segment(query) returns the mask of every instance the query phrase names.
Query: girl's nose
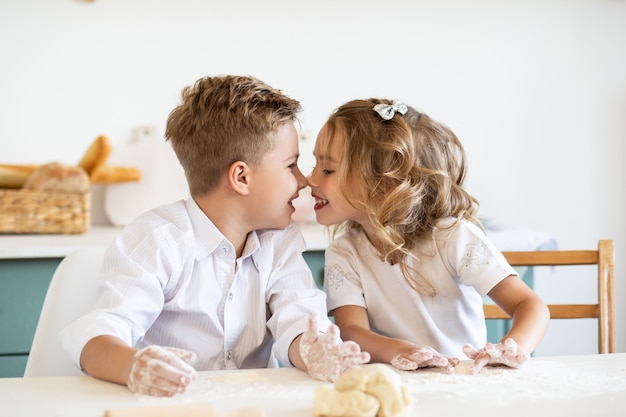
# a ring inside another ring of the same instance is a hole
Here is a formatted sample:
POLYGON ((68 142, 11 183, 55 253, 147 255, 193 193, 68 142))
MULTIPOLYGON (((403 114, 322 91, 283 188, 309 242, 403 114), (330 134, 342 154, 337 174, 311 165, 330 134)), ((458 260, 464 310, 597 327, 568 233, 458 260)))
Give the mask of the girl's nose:
POLYGON ((313 176, 314 171, 311 171, 306 177, 307 184, 311 187, 315 186, 313 176))

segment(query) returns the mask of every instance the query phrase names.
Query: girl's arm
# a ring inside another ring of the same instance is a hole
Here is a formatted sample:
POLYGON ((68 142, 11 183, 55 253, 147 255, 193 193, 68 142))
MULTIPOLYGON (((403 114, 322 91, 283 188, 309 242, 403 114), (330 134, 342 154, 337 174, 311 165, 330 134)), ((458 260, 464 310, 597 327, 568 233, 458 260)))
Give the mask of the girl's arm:
POLYGON ((510 275, 495 286, 488 294, 512 319, 512 327, 499 344, 486 343, 485 347, 478 350, 468 344, 463 347, 465 354, 474 361, 469 373, 477 373, 486 365, 504 365, 515 368, 519 368, 530 358, 530 354, 539 344, 546 332, 550 316, 547 306, 520 278, 514 275, 510 275))
POLYGON ((492 288, 488 295, 492 300, 512 318, 512 326, 508 333, 502 339, 512 338, 523 351, 530 353, 537 347, 543 338, 547 329, 550 316, 549 311, 544 301, 517 276, 511 275, 506 278, 492 288))
POLYGON ((361 349, 370 353, 372 362, 390 363, 392 358, 398 354, 415 348, 414 344, 399 339, 395 339, 380 335, 371 331, 367 314, 365 308, 353 305, 348 305, 337 308, 333 312, 335 323, 339 328, 343 339, 354 341, 361 346, 361 349))
POLYGON ((441 368, 445 374, 454 372, 454 367, 460 360, 444 356, 429 346, 419 346, 404 340, 383 336, 371 331, 367 314, 365 308, 353 305, 346 305, 334 310, 335 323, 339 327, 344 340, 351 340, 359 344, 363 350, 370 353, 372 362, 389 363, 400 370, 414 370, 418 368, 431 367, 441 368))

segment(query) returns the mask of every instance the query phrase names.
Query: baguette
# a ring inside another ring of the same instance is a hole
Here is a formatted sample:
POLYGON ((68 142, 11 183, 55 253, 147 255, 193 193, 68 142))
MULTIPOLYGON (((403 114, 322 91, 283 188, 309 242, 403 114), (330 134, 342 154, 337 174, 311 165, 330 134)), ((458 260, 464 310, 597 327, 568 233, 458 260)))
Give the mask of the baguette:
MULTIPOLYGON (((91 183, 115 183, 141 180, 142 174, 140 170, 132 167, 110 166, 105 164, 112 150, 110 140, 105 136, 101 135, 92 142, 79 162, 77 167, 86 173, 91 183)), ((22 188, 32 174, 44 165, 22 165, 0 164, 0 188, 22 188)))
POLYGON ((109 140, 106 136, 102 135, 96 138, 91 144, 77 165, 83 169, 84 169, 92 180, 95 172, 104 165, 111 152, 111 144, 109 140))
POLYGON ((94 171, 91 176, 91 183, 114 183, 136 181, 140 181, 142 177, 142 172, 138 169, 130 167, 103 165, 94 171))
POLYGON ((28 178, 38 167, 38 165, 16 165, 0 164, 0 188, 21 188, 28 178))

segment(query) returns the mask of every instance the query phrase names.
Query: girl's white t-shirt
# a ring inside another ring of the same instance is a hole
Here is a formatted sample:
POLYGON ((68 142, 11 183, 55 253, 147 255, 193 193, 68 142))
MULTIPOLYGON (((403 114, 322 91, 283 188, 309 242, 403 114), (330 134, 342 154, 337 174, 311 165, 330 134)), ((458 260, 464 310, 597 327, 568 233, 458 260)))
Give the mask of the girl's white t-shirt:
POLYGON ((455 222, 454 217, 440 221, 432 236, 432 240, 421 245, 415 252, 419 259, 412 264, 420 273, 431 280, 436 292, 435 296, 423 295, 411 288, 404 278, 399 266, 382 261, 362 230, 352 229, 333 241, 326 250, 324 287, 327 294, 329 312, 344 305, 356 305, 366 308, 372 331, 390 337, 407 340, 419 345, 432 347, 442 354, 463 358, 462 345, 468 342, 476 347, 483 347, 486 342, 486 327, 483 310, 483 299, 492 288, 504 278, 517 273, 478 227, 466 221, 455 222))

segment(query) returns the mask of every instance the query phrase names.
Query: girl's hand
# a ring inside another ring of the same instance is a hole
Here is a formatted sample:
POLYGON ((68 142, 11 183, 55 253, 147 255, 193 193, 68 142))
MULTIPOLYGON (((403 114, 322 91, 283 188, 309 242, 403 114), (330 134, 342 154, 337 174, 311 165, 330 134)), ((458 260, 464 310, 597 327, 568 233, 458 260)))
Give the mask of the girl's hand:
POLYGON ((470 373, 475 374, 479 372, 486 365, 504 365, 513 368, 519 368, 530 359, 530 354, 519 349, 517 343, 512 338, 508 338, 497 344, 487 343, 484 348, 478 350, 469 344, 463 345, 463 351, 469 358, 475 361, 470 369, 470 373))
POLYGON ((459 359, 445 356, 440 354, 433 348, 425 346, 417 346, 413 351, 399 354, 393 357, 391 361, 391 365, 398 369, 408 371, 415 370, 419 368, 439 368, 446 374, 450 374, 454 373, 454 367, 459 363, 459 359))
POLYGON ((307 328, 300 341, 300 354, 306 366, 309 375, 318 380, 333 382, 346 370, 351 367, 369 362, 371 356, 366 352, 361 352, 360 347, 357 343, 350 341, 345 342, 340 339, 340 332, 338 327, 334 324, 329 327, 326 333, 317 332, 317 320, 315 315, 311 314, 308 319, 308 323, 307 328))
POLYGON ((196 372, 190 364, 196 359, 196 353, 186 350, 168 347, 153 346, 144 347, 135 354, 131 369, 127 386, 131 391, 142 394, 154 396, 171 396, 185 391, 188 385, 196 379, 196 372))

